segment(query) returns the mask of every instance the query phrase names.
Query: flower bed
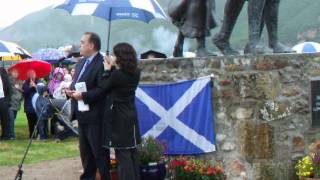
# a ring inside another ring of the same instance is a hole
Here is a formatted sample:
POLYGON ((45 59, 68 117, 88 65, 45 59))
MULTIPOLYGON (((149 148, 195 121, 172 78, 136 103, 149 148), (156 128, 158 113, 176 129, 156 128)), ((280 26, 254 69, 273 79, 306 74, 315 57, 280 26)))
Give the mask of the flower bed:
POLYGON ((174 177, 174 179, 179 180, 222 180, 226 179, 226 176, 222 167, 218 165, 212 165, 207 162, 203 160, 191 158, 184 157, 180 157, 174 159, 170 161, 169 166, 169 171, 173 171, 174 177))

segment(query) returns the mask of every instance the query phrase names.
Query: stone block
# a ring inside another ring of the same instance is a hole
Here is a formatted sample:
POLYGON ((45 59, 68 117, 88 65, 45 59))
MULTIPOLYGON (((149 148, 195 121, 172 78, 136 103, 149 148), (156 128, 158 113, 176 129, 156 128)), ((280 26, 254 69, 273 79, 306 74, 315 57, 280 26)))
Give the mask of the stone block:
POLYGON ((274 138, 273 136, 274 132, 272 127, 268 124, 267 123, 264 123, 256 125, 255 130, 256 130, 255 133, 255 156, 256 158, 265 159, 271 159, 273 156, 273 149, 274 141, 273 143, 274 138))
POLYGON ((228 170, 229 168, 229 173, 234 176, 238 176, 242 175, 240 174, 247 171, 246 170, 245 166, 240 160, 236 159, 231 159, 233 160, 229 160, 227 163, 228 168, 229 166, 228 170))
POLYGON ((282 88, 282 90, 281 94, 284 96, 289 97, 296 96, 300 94, 301 90, 299 87, 295 86, 286 86, 282 88))
POLYGON ((238 128, 238 138, 236 142, 239 142, 240 148, 240 150, 244 157, 246 157, 246 159, 250 161, 251 160, 255 157, 255 139, 254 141, 255 133, 255 126, 252 122, 248 122, 244 121, 245 122, 240 122, 240 124, 238 128))
POLYGON ((294 136, 296 137, 293 137, 291 142, 292 146, 292 151, 295 152, 303 152, 305 147, 305 143, 303 137, 298 136, 294 136))
POLYGON ((233 80, 234 88, 239 96, 243 98, 268 99, 278 97, 280 93, 280 84, 279 77, 278 73, 272 73, 274 72, 266 73, 248 72, 246 73, 234 73, 232 77, 233 80))

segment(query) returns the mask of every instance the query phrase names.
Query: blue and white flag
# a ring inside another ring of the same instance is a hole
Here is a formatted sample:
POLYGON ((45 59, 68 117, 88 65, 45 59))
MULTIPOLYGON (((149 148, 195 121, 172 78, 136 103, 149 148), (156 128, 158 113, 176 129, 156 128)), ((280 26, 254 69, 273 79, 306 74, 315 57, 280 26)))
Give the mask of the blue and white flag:
POLYGON ((215 151, 215 144, 214 119, 212 108, 211 98, 212 82, 210 77, 203 77, 193 80, 185 81, 176 83, 159 85, 140 85, 136 91, 136 103, 138 111, 141 134, 145 137, 152 136, 165 143, 167 147, 166 154, 197 154, 211 152, 215 151))

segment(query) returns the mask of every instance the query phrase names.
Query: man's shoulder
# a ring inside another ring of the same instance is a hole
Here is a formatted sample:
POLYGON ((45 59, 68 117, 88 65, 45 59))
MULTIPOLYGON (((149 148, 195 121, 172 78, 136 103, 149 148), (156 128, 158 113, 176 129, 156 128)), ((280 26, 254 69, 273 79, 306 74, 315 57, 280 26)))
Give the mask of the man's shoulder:
POLYGON ((101 61, 103 61, 103 56, 99 51, 94 58, 95 59, 101 61))

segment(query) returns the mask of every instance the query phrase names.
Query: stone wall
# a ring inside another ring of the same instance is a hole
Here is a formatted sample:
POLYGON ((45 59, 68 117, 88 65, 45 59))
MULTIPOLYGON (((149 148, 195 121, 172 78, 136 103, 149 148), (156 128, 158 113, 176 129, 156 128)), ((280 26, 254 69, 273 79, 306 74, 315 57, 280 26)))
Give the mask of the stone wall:
POLYGON ((280 55, 242 56, 182 59, 142 60, 139 65, 143 70, 141 82, 153 83, 186 80, 208 75, 214 74, 213 103, 215 118, 216 139, 217 151, 206 155, 210 160, 222 162, 227 173, 228 179, 240 179, 265 180, 269 179, 280 180, 289 180, 296 179, 294 165, 297 159, 304 155, 309 144, 320 137, 319 129, 311 127, 311 118, 309 104, 309 81, 311 77, 320 76, 320 54, 306 54, 302 55, 292 54, 280 55))

